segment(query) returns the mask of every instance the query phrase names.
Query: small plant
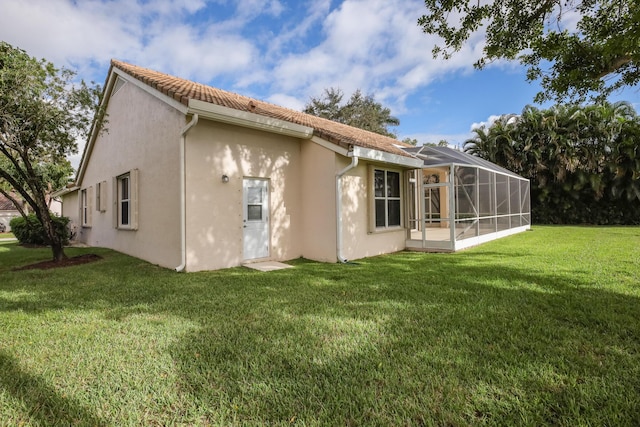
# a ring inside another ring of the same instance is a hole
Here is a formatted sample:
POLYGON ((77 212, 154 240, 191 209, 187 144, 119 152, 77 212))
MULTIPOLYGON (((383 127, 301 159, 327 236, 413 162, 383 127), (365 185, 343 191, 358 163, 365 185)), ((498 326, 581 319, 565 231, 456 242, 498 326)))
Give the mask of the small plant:
MULTIPOLYGON (((34 214, 30 214, 26 217, 19 217, 13 218, 10 222, 11 229, 18 241, 22 244, 49 245, 50 243, 40 222, 34 214)), ((51 217, 56 233, 60 238, 64 244, 68 244, 70 235, 68 227, 69 218, 65 217, 52 215, 51 217)))

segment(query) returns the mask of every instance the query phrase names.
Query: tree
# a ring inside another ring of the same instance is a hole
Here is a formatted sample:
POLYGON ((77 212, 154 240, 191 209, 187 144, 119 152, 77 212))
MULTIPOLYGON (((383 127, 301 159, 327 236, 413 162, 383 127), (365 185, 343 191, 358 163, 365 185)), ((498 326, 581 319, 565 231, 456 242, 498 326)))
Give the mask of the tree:
POLYGON ((33 211, 40 222, 51 245, 54 262, 66 258, 60 237, 55 231, 51 218, 46 196, 64 185, 72 170, 66 156, 77 152, 77 139, 88 136, 93 117, 99 118, 98 104, 100 89, 96 86, 89 86, 83 82, 73 83, 75 73, 65 68, 57 69, 51 62, 30 57, 27 52, 0 41, 0 187, 10 187, 22 197, 33 211))
POLYGON ((481 69, 491 62, 500 59, 517 60, 527 68, 527 80, 532 81, 540 79, 543 91, 536 95, 536 102, 552 99, 559 101, 567 98, 573 101, 584 101, 589 96, 602 101, 612 92, 623 87, 636 85, 640 80, 640 8, 635 0, 492 0, 484 2, 463 0, 424 0, 428 13, 419 18, 418 23, 425 33, 437 35, 443 39, 443 44, 433 47, 433 56, 448 59, 462 48, 482 26, 486 31, 486 41, 482 56, 475 64, 476 68, 481 69), (544 64, 551 64, 548 70, 543 69, 544 64), (572 29, 572 22, 577 19, 577 25, 572 29))
POLYGON ((606 103, 583 106, 572 104, 555 106, 544 111, 531 106, 525 107, 521 114, 502 116, 489 127, 474 129, 475 136, 464 143, 465 151, 496 163, 531 180, 532 214, 536 222, 565 223, 640 224, 640 149, 637 142, 640 137, 640 118, 631 105, 623 102, 614 104, 606 103))
POLYGON ((391 110, 376 102, 372 95, 363 95, 359 89, 355 91, 347 103, 342 104, 342 100, 344 95, 340 89, 333 88, 325 89, 323 96, 316 98, 312 97, 310 101, 305 107, 302 112, 320 117, 376 133, 395 138, 396 134, 388 129, 391 126, 398 126, 400 123, 398 118, 391 116, 391 110))

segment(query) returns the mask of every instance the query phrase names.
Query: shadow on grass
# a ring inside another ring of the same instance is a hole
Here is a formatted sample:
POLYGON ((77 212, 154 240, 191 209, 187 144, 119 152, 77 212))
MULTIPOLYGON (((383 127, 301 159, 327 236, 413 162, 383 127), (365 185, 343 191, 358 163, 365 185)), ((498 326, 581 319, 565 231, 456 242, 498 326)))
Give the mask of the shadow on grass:
MULTIPOLYGON (((138 313, 167 314, 188 319, 199 326, 168 347, 180 377, 175 389, 189 397, 201 419, 214 422, 224 413, 223 423, 289 423, 298 420, 311 424, 379 425, 558 424, 640 424, 640 299, 597 286, 590 275, 540 271, 493 262, 506 254, 499 251, 481 254, 472 252, 451 255, 399 254, 360 261, 358 265, 321 264, 300 259, 294 262, 297 268, 264 274, 243 269, 181 275, 108 251, 99 265, 74 267, 74 274, 56 273, 41 285, 37 273, 31 273, 28 286, 17 281, 12 289, 27 290, 36 295, 22 300, 0 301, 0 310, 34 312, 60 308, 101 310, 107 319, 122 321, 138 313)), ((30 389, 22 387, 11 392, 21 398, 30 389)))
POLYGON ((106 426, 106 423, 77 401, 60 395, 56 390, 42 379, 25 372, 14 358, 0 349, 0 388, 7 392, 23 406, 31 421, 43 426, 60 425, 70 426, 77 425, 106 426))
POLYGON ((438 257, 438 266, 421 265, 421 255, 397 255, 364 261, 360 266, 343 266, 297 262, 298 269, 272 273, 280 286, 269 290, 258 284, 225 290, 227 306, 211 306, 208 298, 190 299, 188 316, 202 323, 202 328, 188 335, 171 351, 182 371, 187 391, 212 407, 228 405, 242 421, 282 423, 295 418, 325 424, 466 424, 479 422, 553 424, 589 422, 602 423, 640 421, 640 372, 638 365, 640 351, 639 298, 594 288, 579 277, 535 273, 491 264, 465 265, 459 256, 438 257), (234 293, 252 295, 243 300, 234 293))

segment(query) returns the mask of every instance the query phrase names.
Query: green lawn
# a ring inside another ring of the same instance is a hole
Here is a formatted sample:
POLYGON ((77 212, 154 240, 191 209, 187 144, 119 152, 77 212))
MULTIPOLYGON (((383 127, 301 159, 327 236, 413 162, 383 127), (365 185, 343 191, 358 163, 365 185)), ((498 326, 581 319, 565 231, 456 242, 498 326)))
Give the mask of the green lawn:
POLYGON ((10 271, 14 267, 50 257, 46 249, 24 249, 13 243, 0 243, 0 425, 264 425, 493 425, 640 426, 640 228, 534 227, 534 230, 455 254, 402 253, 358 261, 355 265, 323 264, 296 259, 294 269, 263 273, 240 268, 216 272, 179 274, 106 249, 69 249, 67 254, 98 253, 105 259, 92 264, 51 271, 10 271))
POLYGON ((0 239, 7 238, 14 238, 15 236, 10 232, 3 232, 5 233, 0 233, 0 239))

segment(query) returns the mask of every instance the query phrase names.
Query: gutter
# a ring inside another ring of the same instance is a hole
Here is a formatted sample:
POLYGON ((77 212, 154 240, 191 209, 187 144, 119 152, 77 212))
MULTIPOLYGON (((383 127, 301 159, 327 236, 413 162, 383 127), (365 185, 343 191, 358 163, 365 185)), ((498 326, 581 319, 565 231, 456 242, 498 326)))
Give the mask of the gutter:
POLYGON ((342 176, 358 165, 359 158, 351 153, 348 154, 352 156, 351 163, 346 167, 336 174, 336 238, 337 260, 341 263, 347 263, 348 261, 342 254, 342 180, 342 176))
POLYGON ((183 272, 186 266, 186 196, 185 194, 186 190, 185 186, 186 180, 185 176, 186 172, 185 164, 186 136, 187 132, 198 123, 199 115, 194 113, 191 120, 181 131, 179 152, 180 150, 180 157, 179 162, 180 166, 180 170, 179 174, 180 178, 180 213, 181 257, 181 264, 174 269, 178 272, 183 272))
POLYGON ((206 102, 194 99, 189 99, 188 106, 188 112, 193 114, 198 115, 202 118, 224 123, 290 136, 302 139, 312 139, 314 130, 313 128, 305 126, 279 119, 269 117, 251 112, 243 111, 206 102))
POLYGON ((51 194, 51 197, 57 198, 78 190, 80 189, 80 187, 76 185, 75 185, 71 187, 67 187, 56 191, 51 194))

